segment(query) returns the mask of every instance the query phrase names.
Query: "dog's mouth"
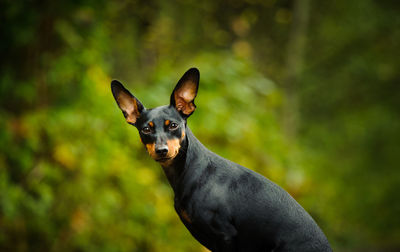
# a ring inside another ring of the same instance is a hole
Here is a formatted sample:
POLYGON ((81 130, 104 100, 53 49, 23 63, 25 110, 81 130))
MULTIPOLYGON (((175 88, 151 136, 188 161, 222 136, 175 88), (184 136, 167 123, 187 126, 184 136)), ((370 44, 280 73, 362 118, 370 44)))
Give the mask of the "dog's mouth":
POLYGON ((173 160, 174 160, 178 153, 178 152, 176 149, 173 154, 172 152, 172 155, 168 155, 163 157, 157 157, 153 159, 157 162, 158 162, 162 164, 165 163, 163 164, 169 163, 173 160))
POLYGON ((159 158, 156 158, 155 161, 160 162, 164 162, 168 161, 172 159, 171 157, 163 157, 159 158))

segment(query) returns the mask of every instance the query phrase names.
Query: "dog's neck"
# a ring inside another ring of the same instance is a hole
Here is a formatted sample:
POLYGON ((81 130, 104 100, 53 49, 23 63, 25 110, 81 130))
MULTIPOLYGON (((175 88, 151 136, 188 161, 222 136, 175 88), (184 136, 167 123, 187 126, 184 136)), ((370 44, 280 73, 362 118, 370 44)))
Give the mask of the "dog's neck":
POLYGON ((192 133, 188 126, 186 126, 185 131, 185 136, 181 143, 181 147, 177 156, 172 160, 168 162, 161 163, 161 165, 171 186, 176 194, 180 191, 180 186, 184 181, 184 176, 188 173, 194 174, 190 171, 191 167, 195 167, 200 173, 201 167, 199 167, 198 163, 200 159, 204 158, 203 154, 209 152, 192 133), (202 153, 203 155, 198 155, 202 153))

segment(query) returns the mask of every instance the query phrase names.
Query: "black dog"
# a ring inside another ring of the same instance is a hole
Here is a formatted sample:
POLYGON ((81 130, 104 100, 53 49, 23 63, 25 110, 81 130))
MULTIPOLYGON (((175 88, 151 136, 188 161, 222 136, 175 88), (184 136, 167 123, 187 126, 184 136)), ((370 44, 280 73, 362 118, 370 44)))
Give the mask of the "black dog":
POLYGON ((148 109, 116 80, 112 81, 111 86, 113 95, 127 122, 135 126, 139 131, 140 137, 151 157, 160 163, 175 193, 174 203, 176 211, 184 224, 191 233, 199 242, 212 251, 242 251, 246 252, 261 251, 332 251, 326 237, 312 218, 285 190, 259 174, 255 172, 221 157, 204 147, 192 133, 187 125, 187 119, 195 110, 194 100, 197 94, 199 82, 199 71, 193 68, 188 70, 178 82, 170 98, 170 105, 162 106, 152 109, 148 109))

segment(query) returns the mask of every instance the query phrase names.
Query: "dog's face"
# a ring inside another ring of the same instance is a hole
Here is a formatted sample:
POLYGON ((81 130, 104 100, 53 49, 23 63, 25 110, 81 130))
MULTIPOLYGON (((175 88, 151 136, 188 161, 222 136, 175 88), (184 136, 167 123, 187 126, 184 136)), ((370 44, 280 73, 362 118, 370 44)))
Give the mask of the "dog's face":
POLYGON ((196 107, 194 103, 198 88, 199 82, 199 71, 193 67, 187 71, 178 82, 171 95, 170 101, 170 105, 162 106, 152 109, 146 109, 139 100, 135 97, 119 82, 115 80, 111 82, 111 87, 113 95, 127 122, 135 126, 138 130, 142 141, 151 157, 162 164, 168 164, 176 157, 179 152, 182 143, 185 138, 186 119, 194 112, 196 107))
POLYGON ((179 114, 177 110, 168 106, 162 106, 153 109, 144 111, 138 119, 136 125, 135 125, 139 131, 140 137, 148 152, 153 159, 159 162, 167 162, 175 158, 179 152, 181 144, 185 136, 185 126, 186 122, 183 117, 179 114))

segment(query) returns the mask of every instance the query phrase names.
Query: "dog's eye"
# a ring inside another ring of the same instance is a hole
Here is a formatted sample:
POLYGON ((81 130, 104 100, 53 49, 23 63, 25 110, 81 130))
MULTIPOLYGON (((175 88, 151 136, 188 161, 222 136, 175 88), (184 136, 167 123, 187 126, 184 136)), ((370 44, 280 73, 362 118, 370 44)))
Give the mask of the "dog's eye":
POLYGON ((150 134, 151 132, 151 131, 150 127, 146 127, 148 126, 144 127, 142 130, 142 133, 146 134, 150 134))
POLYGON ((178 128, 178 124, 176 123, 170 123, 169 128, 169 130, 176 130, 178 128))

